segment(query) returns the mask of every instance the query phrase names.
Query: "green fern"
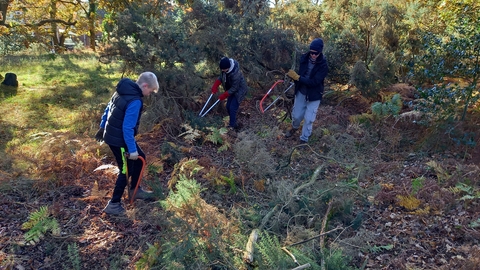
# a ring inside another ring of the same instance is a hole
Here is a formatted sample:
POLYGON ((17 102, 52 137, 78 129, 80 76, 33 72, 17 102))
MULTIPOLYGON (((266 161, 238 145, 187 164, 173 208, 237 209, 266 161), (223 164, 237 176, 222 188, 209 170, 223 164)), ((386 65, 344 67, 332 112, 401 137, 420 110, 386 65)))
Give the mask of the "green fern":
POLYGON ((206 136, 207 141, 209 141, 215 144, 223 144, 223 140, 224 142, 222 135, 226 134, 228 131, 225 127, 218 129, 214 127, 208 127, 206 128, 212 132, 206 136))
POLYGON ((188 179, 184 174, 178 174, 179 179, 176 185, 176 192, 171 191, 167 198, 165 201, 161 201, 162 206, 168 210, 171 207, 176 208, 180 208, 184 205, 190 202, 195 197, 199 196, 200 192, 204 190, 201 187, 199 183, 193 179, 188 179))
POLYGON ((141 258, 135 263, 136 269, 149 269, 157 263, 159 256, 161 252, 160 246, 157 242, 153 245, 148 243, 147 242, 148 248, 143 254, 141 258))
POLYGON ((476 228, 480 227, 480 219, 479 217, 476 221, 473 221, 467 226, 471 228, 476 228))
POLYGON ((23 230, 29 230, 23 235, 26 242, 32 245, 38 243, 44 236, 49 230, 53 235, 60 235, 60 228, 58 222, 55 218, 51 217, 50 216, 47 206, 41 206, 40 209, 34 212, 29 215, 29 220, 21 225, 23 230))
POLYGON ((374 253, 377 253, 382 252, 386 250, 390 250, 393 249, 393 245, 391 244, 387 245, 381 246, 374 246, 370 248, 370 251, 374 253))
POLYGON ((236 190, 235 179, 232 171, 230 171, 230 176, 221 176, 221 179, 230 186, 230 193, 235 194, 236 192, 236 190))
POLYGON ((426 178, 422 176, 417 178, 416 178, 412 180, 412 195, 416 195, 419 190, 424 186, 425 179, 426 178))
POLYGON ((256 243, 256 247, 260 253, 262 258, 263 265, 267 266, 270 269, 278 269, 283 266, 286 266, 287 260, 286 256, 281 249, 281 246, 278 239, 276 237, 269 234, 265 232, 261 232, 259 236, 260 236, 258 242, 256 243))
POLYGON ((214 127, 208 127, 206 128, 212 132, 206 136, 206 140, 211 142, 216 145, 220 144, 221 145, 218 150, 218 152, 227 151, 230 147, 230 145, 228 141, 223 138, 227 134, 228 130, 227 129, 223 127, 219 129, 218 129, 214 127))
POLYGON ((463 183, 456 183, 458 184, 454 187, 450 187, 449 189, 452 193, 456 194, 461 193, 465 194, 458 200, 469 200, 480 199, 480 190, 476 189, 473 187, 463 183))

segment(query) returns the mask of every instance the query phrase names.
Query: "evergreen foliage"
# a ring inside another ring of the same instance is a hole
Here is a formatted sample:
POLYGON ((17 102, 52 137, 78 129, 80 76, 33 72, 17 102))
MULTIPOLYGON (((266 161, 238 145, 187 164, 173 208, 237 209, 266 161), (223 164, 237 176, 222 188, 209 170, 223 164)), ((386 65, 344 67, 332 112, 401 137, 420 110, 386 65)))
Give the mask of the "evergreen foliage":
POLYGON ((271 269, 285 269, 290 268, 294 265, 290 258, 281 250, 281 246, 278 238, 274 236, 262 231, 259 236, 259 240, 256 244, 256 247, 261 255, 261 259, 262 258, 260 267, 271 269))
POLYGON ((79 251, 79 249, 76 243, 71 243, 73 244, 69 244, 67 248, 69 261, 68 259, 68 261, 70 265, 68 268, 66 267, 65 269, 69 269, 80 270, 81 268, 81 261, 79 251))
POLYGON ((147 243, 148 249, 143 253, 141 258, 135 263, 136 268, 139 269, 149 269, 156 264, 159 257, 161 251, 160 246, 158 243, 153 244, 147 243))
POLYGON ((214 207, 206 203, 200 196, 202 189, 199 183, 180 174, 175 191, 171 191, 166 200, 160 202, 163 207, 172 214, 170 221, 173 229, 169 236, 167 241, 162 245, 161 252, 154 264, 159 265, 168 269, 204 269, 208 266, 217 265, 225 267, 220 269, 234 269, 233 264, 236 262, 233 254, 227 249, 229 245, 235 245, 235 238, 237 234, 235 225, 230 221, 214 207))
POLYGON ((400 94, 396 94, 392 96, 391 100, 388 101, 384 103, 378 102, 373 103, 371 107, 372 113, 375 117, 383 117, 391 115, 396 116, 399 114, 403 105, 400 94))
POLYGON ((439 13, 441 22, 446 25, 445 32, 438 33, 434 32, 422 32, 422 51, 415 58, 415 63, 412 67, 412 71, 415 75, 422 100, 418 109, 429 113, 433 120, 444 120, 449 118, 464 119, 468 108, 480 99, 479 91, 477 86, 480 73, 480 28, 471 26, 478 25, 478 12, 480 8, 480 4, 466 0, 445 4, 454 6, 439 13))
POLYGON ((325 258, 325 269, 328 270, 335 270, 339 269, 346 270, 354 270, 355 268, 348 265, 351 259, 343 253, 341 249, 331 249, 324 253, 328 254, 325 258))

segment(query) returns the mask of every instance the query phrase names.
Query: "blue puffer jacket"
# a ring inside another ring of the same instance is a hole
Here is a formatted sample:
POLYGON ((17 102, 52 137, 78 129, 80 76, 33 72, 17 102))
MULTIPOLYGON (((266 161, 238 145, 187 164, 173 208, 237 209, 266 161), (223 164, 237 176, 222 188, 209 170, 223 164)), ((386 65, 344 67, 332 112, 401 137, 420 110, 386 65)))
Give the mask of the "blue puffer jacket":
POLYGON ((106 109, 100 126, 105 127, 104 140, 108 145, 119 147, 128 147, 128 152, 135 152, 136 150, 134 136, 138 133, 138 129, 140 121, 143 104, 142 98, 143 96, 141 89, 137 83, 127 78, 126 78, 119 81, 116 88, 116 91, 113 95, 106 109))
POLYGON ((308 68, 309 57, 309 53, 301 55, 298 74, 300 77, 298 81, 295 81, 295 93, 296 95, 302 85, 306 87, 307 92, 306 97, 307 101, 311 101, 322 100, 323 93, 324 89, 324 80, 327 75, 329 70, 326 59, 323 54, 318 56, 317 61, 310 74, 309 79, 304 76, 308 68))

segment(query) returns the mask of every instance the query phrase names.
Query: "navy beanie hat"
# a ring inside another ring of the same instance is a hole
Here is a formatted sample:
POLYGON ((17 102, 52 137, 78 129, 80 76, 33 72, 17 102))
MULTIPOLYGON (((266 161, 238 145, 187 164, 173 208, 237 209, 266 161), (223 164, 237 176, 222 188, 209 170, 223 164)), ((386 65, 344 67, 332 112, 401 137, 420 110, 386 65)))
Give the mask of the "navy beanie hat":
POLYGON ((322 52, 323 50, 324 44, 322 39, 321 38, 317 38, 313 40, 310 45, 310 50, 313 50, 318 52, 322 52))
POLYGON ((221 70, 225 69, 229 69, 230 67, 230 59, 227 57, 223 57, 220 61, 219 66, 221 70))

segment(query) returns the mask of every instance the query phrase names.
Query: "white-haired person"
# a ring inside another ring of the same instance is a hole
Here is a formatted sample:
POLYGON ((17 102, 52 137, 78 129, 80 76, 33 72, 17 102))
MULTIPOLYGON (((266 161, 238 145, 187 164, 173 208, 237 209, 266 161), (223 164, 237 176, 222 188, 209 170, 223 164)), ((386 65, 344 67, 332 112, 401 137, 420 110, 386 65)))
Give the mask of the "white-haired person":
MULTIPOLYGON (((144 163, 138 159, 139 155, 145 159, 145 154, 138 145, 135 138, 138 132, 143 105, 143 97, 148 96, 153 93, 158 91, 159 86, 157 78, 155 74, 151 72, 145 72, 140 74, 136 81, 126 78, 121 79, 116 86, 116 90, 108 103, 101 119, 100 128, 95 136, 97 141, 104 141, 110 148, 116 160, 119 170, 119 172, 111 198, 103 211, 108 214, 115 215, 120 215, 125 213, 125 209, 122 205, 121 201, 125 188, 128 184, 127 173, 131 176, 131 181, 129 189, 129 197, 133 195, 133 191, 137 184, 144 163)), ((149 199, 153 197, 152 193, 139 188, 134 199, 149 199)))

